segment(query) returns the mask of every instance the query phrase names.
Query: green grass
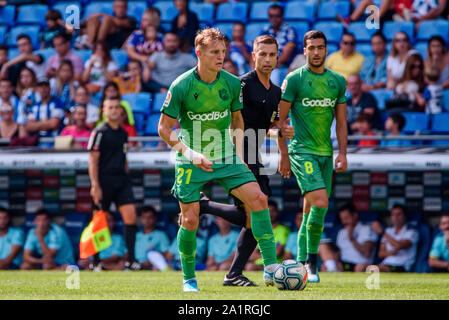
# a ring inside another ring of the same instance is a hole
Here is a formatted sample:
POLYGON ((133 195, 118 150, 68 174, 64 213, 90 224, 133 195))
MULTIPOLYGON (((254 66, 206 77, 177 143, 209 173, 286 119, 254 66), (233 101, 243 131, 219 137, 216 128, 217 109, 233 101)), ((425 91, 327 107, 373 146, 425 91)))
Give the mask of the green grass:
POLYGON ((305 290, 300 292, 295 291, 285 292, 272 287, 265 287, 262 283, 262 272, 250 272, 245 275, 257 282, 260 286, 255 288, 229 287, 221 287, 225 272, 198 272, 197 276, 201 291, 197 293, 183 293, 181 287, 181 272, 107 272, 95 273, 86 271, 80 272, 80 289, 70 290, 66 288, 66 280, 69 275, 64 272, 34 271, 5 271, 0 273, 0 299, 151 299, 198 300, 205 299, 230 300, 321 299, 449 299, 449 274, 380 274, 380 290, 370 290, 366 288, 365 282, 370 274, 342 273, 321 273, 321 284, 308 284, 305 290))

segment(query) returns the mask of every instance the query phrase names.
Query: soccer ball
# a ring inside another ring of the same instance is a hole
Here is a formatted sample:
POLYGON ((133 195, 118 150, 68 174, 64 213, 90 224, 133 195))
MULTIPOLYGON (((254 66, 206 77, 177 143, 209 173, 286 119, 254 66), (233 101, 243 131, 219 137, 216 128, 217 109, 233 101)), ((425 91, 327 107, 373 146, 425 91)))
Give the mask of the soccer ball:
POLYGON ((280 290, 302 290, 306 287, 307 281, 307 271, 304 265, 294 260, 285 260, 274 270, 274 283, 276 287, 280 290))

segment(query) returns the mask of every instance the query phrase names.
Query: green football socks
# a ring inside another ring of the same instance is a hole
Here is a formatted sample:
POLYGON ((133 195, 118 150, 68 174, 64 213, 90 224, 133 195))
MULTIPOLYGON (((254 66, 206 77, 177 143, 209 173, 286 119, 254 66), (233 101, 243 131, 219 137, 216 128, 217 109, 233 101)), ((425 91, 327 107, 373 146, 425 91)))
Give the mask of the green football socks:
POLYGON ((269 209, 265 209, 258 211, 251 211, 251 226, 254 237, 257 240, 262 257, 264 266, 268 266, 277 263, 276 250, 276 246, 269 213, 269 209))
POLYGON ((307 256, 307 224, 310 213, 303 213, 303 220, 301 224, 300 228, 298 232, 298 245, 297 260, 302 263, 304 264, 306 262, 307 256))
POLYGON ((328 208, 321 208, 312 206, 310 212, 306 227, 307 229, 307 254, 316 254, 318 253, 320 241, 324 227, 324 221, 328 208))
POLYGON ((177 238, 178 247, 180 255, 181 262, 183 275, 183 279, 187 280, 195 278, 195 268, 196 260, 195 262, 196 250, 196 230, 192 231, 188 230, 181 226, 178 231, 177 238))

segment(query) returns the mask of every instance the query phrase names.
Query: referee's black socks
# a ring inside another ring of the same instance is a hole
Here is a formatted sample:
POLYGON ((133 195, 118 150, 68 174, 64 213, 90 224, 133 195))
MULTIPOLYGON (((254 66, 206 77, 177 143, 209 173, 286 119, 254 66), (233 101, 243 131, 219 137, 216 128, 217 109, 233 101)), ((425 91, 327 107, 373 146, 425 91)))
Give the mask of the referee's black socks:
POLYGON ((228 204, 219 203, 209 200, 205 201, 200 201, 200 214, 211 214, 220 217, 233 224, 238 226, 245 227, 246 225, 246 219, 247 219, 245 211, 243 208, 228 204))
POLYGON ((128 253, 128 262, 133 263, 135 260, 135 245, 137 229, 137 225, 133 224, 135 225, 124 225, 124 237, 126 246, 128 253))
POLYGON ((248 262, 249 258, 257 245, 257 241, 254 237, 251 229, 246 229, 248 228, 243 227, 240 233, 237 243, 237 250, 229 272, 227 275, 228 279, 234 278, 235 277, 241 275, 247 262, 248 262))

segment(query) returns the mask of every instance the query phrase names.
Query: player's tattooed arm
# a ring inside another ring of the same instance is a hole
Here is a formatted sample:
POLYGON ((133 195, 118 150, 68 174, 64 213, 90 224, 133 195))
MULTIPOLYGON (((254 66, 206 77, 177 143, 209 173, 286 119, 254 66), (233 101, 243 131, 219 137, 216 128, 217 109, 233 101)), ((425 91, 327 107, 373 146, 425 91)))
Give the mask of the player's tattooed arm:
POLYGON ((336 105, 336 112, 335 110, 336 118, 336 129, 337 137, 339 148, 339 152, 335 160, 335 167, 337 172, 342 172, 346 171, 347 167, 347 160, 346 156, 347 150, 347 139, 348 135, 347 126, 346 107, 346 103, 341 103, 336 105))

